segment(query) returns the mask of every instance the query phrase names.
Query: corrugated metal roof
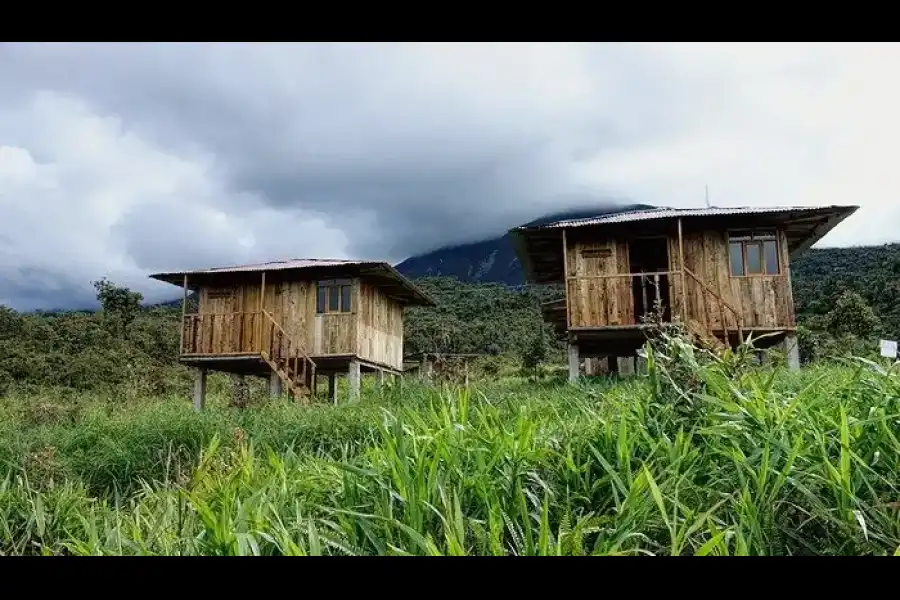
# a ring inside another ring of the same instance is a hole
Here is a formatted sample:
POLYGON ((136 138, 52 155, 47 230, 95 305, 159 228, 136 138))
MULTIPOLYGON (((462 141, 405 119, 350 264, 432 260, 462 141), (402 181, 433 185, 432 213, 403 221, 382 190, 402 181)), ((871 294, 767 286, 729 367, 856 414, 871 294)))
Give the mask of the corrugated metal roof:
POLYGON ((820 206, 816 207, 802 206, 790 207, 725 207, 691 208, 680 209, 674 208, 663 208, 623 212, 602 216, 579 219, 563 220, 538 226, 516 228, 516 230, 529 230, 576 227, 591 225, 609 224, 683 217, 721 216, 730 215, 778 213, 787 212, 817 212, 838 209, 843 210, 855 207, 843 206, 820 206))
POLYGON ((195 275, 209 273, 252 272, 291 269, 298 269, 318 267, 362 265, 386 265, 390 264, 383 261, 365 261, 357 260, 297 258, 263 263, 182 271, 175 273, 162 273, 150 276, 155 277, 161 275, 180 274, 195 275))
POLYGON ((182 277, 190 276, 218 275, 232 273, 248 273, 270 271, 316 269, 334 267, 364 267, 367 275, 375 275, 396 281, 407 296, 421 303, 434 305, 435 301, 426 293, 398 271, 389 263, 384 261, 331 259, 321 259, 296 258, 286 260, 244 265, 152 274, 151 278, 182 286, 182 277))

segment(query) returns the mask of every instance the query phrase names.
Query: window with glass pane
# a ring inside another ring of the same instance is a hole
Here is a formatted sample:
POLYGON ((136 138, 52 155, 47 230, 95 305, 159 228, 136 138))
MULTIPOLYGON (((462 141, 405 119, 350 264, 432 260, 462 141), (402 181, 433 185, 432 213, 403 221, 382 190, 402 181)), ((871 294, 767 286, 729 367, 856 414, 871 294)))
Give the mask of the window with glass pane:
POLYGON ((743 243, 739 241, 735 242, 734 241, 730 243, 730 252, 731 274, 734 276, 744 276, 743 253, 743 243))
POLYGON ((765 260, 766 274, 773 275, 779 274, 779 263, 776 240, 768 240, 764 242, 764 256, 765 260))
POLYGON ((339 280, 330 280, 318 282, 317 295, 317 313, 347 313, 352 312, 351 302, 352 292, 352 284, 351 280, 345 279, 339 280))
POLYGON ((752 275, 780 275, 780 263, 778 255, 777 238, 773 232, 730 235, 729 252, 729 258, 731 275, 736 277, 752 275))

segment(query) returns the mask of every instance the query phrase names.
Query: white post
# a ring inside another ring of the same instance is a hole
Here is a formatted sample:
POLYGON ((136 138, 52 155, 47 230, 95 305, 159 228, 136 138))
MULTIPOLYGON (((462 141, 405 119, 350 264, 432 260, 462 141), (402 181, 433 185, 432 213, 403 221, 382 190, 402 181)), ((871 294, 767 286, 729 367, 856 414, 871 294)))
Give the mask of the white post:
POLYGON ((206 369, 200 368, 195 372, 194 391, 193 406, 196 411, 200 411, 204 409, 205 404, 207 377, 207 373, 206 369))
POLYGON ((280 397, 283 392, 283 383, 279 375, 274 371, 270 372, 269 385, 269 392, 270 396, 275 397, 280 397))
POLYGON ((570 343, 568 345, 568 361, 569 373, 568 378, 569 382, 576 382, 580 375, 580 362, 579 349, 577 345, 570 343))
POLYGON ((350 397, 353 401, 359 399, 360 395, 360 382, 361 374, 359 361, 355 360, 351 360, 349 364, 348 373, 348 381, 350 393, 350 397))
POLYGON ((800 369, 799 347, 796 335, 791 333, 785 336, 783 344, 789 370, 795 371, 800 369))
POLYGON ((633 375, 635 371, 635 356, 626 356, 624 357, 618 357, 618 371, 621 376, 633 375))

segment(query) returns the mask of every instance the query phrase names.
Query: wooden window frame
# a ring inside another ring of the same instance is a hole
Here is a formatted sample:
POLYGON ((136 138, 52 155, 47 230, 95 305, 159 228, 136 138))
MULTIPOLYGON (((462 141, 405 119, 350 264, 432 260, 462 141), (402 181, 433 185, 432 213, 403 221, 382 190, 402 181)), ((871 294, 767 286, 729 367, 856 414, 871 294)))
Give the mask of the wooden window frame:
POLYGON ((352 314, 354 301, 352 288, 353 284, 353 279, 334 279, 318 281, 316 287, 316 314, 352 314), (333 302, 337 308, 332 307, 333 302), (349 307, 344 305, 349 303, 349 307))
POLYGON ((206 295, 207 300, 226 300, 233 299, 236 294, 236 290, 234 286, 218 286, 207 288, 206 295))
POLYGON ((581 253, 583 259, 606 259, 612 257, 612 249, 607 246, 602 246, 598 247, 588 247, 582 248, 581 253))
POLYGON ((779 239, 777 232, 760 232, 756 231, 748 232, 730 232, 728 236, 728 247, 727 252, 729 273, 731 278, 760 277, 773 277, 783 275, 783 266, 780 254, 779 239), (761 272, 751 273, 748 267, 747 256, 747 249, 751 246, 758 246, 761 272), (741 251, 741 267, 742 271, 739 275, 734 272, 732 257, 732 247, 740 243, 741 251), (767 242, 771 242, 774 246, 774 255, 776 266, 775 272, 767 272, 766 250, 767 242))

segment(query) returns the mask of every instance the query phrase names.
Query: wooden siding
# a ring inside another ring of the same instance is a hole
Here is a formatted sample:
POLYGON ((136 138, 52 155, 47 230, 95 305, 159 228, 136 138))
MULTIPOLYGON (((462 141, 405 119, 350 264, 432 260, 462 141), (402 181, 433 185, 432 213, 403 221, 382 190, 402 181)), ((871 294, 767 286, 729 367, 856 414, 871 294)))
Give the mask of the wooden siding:
POLYGON ((566 239, 565 263, 569 327, 598 327, 633 324, 635 319, 630 277, 617 277, 613 275, 629 273, 628 248, 627 243, 610 239, 576 239, 566 239))
POLYGON ((384 295, 377 287, 361 283, 360 288, 359 318, 357 326, 357 343, 360 358, 387 365, 400 370, 403 364, 403 308, 398 302, 384 295))
MULTIPOLYGON (((730 272, 728 234, 722 231, 702 231, 684 234, 685 266, 743 316, 743 328, 779 329, 795 327, 795 319, 789 274, 789 260, 784 235, 779 231, 777 239, 781 265, 781 275, 757 275, 733 277, 730 272)), ((721 310, 713 294, 704 291, 703 287, 687 277, 686 296, 689 317, 713 330, 721 330, 723 317, 729 329, 734 330, 737 326, 737 316, 728 309, 721 310)))
MULTIPOLYGON (((200 353, 214 354, 257 353, 268 347, 271 335, 270 325, 259 311, 262 287, 261 282, 233 286, 233 294, 227 298, 222 294, 223 286, 201 287, 199 297, 199 319, 185 331, 185 347, 194 348, 200 353)), ((286 281, 265 284, 263 307, 284 329, 291 339, 302 345, 308 354, 315 356, 357 354, 357 325, 359 301, 359 284, 354 282, 351 298, 353 312, 316 315, 316 281, 286 281)))
MULTIPOLYGON (((682 273, 678 232, 673 230, 668 236, 669 266, 670 275, 668 279, 671 314, 673 318, 685 316, 710 330, 722 331, 724 322, 730 332, 736 331, 740 314, 745 329, 789 329, 795 327, 795 312, 791 289, 789 259, 786 239, 782 231, 776 232, 781 272, 777 275, 755 275, 732 277, 730 273, 728 232, 709 230, 705 231, 683 231, 682 239, 685 266, 696 278, 682 273)), ((630 272, 628 246, 641 240, 593 238, 587 233, 567 231, 564 237, 567 319, 569 328, 598 328, 636 324, 635 305, 630 277, 619 276, 630 272)))

